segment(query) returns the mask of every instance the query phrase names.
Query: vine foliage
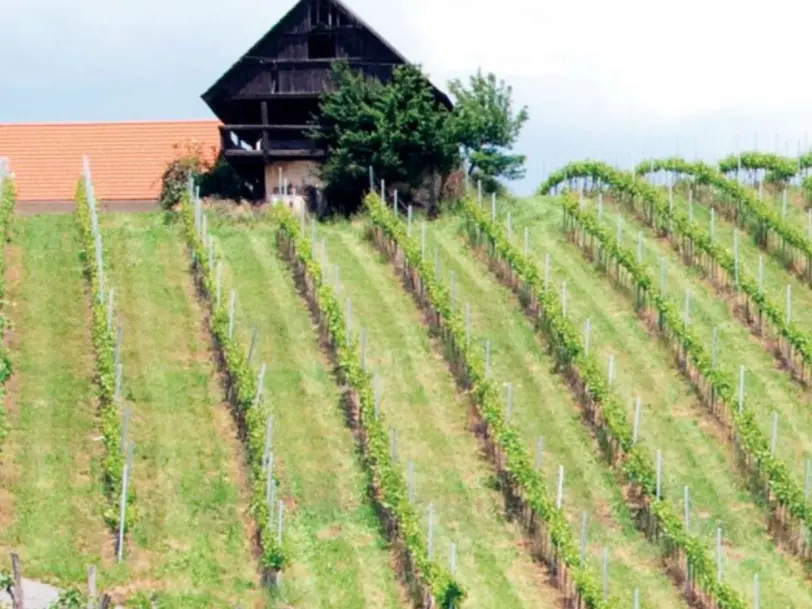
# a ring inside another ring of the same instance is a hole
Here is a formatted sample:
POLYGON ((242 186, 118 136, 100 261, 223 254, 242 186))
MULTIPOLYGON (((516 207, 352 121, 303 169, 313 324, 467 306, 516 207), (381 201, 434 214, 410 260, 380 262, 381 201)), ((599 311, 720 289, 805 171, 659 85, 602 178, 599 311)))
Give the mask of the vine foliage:
MULTIPOLYGON (((105 520, 114 532, 119 529, 119 504, 122 487, 122 475, 125 458, 121 444, 121 417, 114 399, 115 384, 114 337, 107 325, 107 315, 105 306, 99 297, 100 285, 95 257, 95 244, 91 223, 91 214, 87 191, 83 180, 79 180, 76 188, 75 201, 76 205, 75 218, 80 236, 80 253, 85 275, 89 283, 91 302, 91 336, 95 354, 98 390, 99 414, 104 450, 102 461, 102 474, 107 503, 104 514, 105 520)), ((136 494, 133 485, 128 485, 126 517, 124 528, 125 532, 129 530, 137 519, 137 511, 135 505, 136 494)))
POLYGON ((766 171, 765 182, 779 186, 785 186, 790 179, 794 177, 800 168, 798 160, 771 153, 751 151, 727 156, 719 162, 719 171, 725 175, 741 169, 755 172, 762 169, 766 171))
MULTIPOLYGON (((695 222, 691 222, 686 214, 679 210, 666 210, 667 205, 658 192, 647 193, 660 199, 653 209, 655 215, 661 218, 660 225, 676 225, 679 234, 685 237, 697 251, 706 255, 707 259, 726 271, 730 277, 738 277, 738 284, 734 287, 747 298, 748 308, 754 309, 761 320, 766 320, 771 326, 775 334, 790 347, 790 364, 793 368, 793 358, 800 360, 801 376, 803 381, 805 368, 812 367, 812 337, 804 332, 793 323, 787 323, 784 310, 767 296, 759 287, 757 281, 745 274, 741 268, 736 269, 736 260, 729 250, 712 239, 710 233, 695 222)), ((667 170, 692 176, 700 175, 704 168, 676 159, 669 159, 665 161, 653 161, 654 165, 667 170)), ((642 163, 637 169, 638 173, 643 168, 642 163)), ((701 183, 710 183, 702 178, 701 183)), ((626 196, 626 200, 633 201, 626 196)))
POLYGON ((765 251, 770 249, 771 239, 777 242, 782 253, 789 249, 790 259, 785 261, 790 269, 795 273, 795 251, 805 259, 805 279, 812 282, 812 241, 805 234, 802 228, 783 218, 769 202, 758 199, 748 189, 734 181, 726 178, 721 172, 702 162, 689 162, 677 157, 644 161, 637 166, 635 173, 641 175, 651 171, 670 171, 691 176, 696 184, 711 187, 721 195, 716 201, 726 207, 727 215, 745 228, 765 251))
MULTIPOLYGON (((568 217, 575 221, 578 229, 599 242, 602 251, 628 272, 639 291, 638 304, 648 301, 657 313, 659 326, 683 351, 686 361, 695 369, 711 397, 711 402, 723 405, 727 419, 732 421, 738 448, 761 482, 768 500, 778 518, 786 524, 803 524, 808 539, 812 531, 812 507, 807 502, 803 491, 790 474, 786 464, 773 455, 766 437, 756 423, 752 410, 743 403, 739 410, 734 379, 714 366, 712 358, 702 341, 684 322, 677 307, 662 295, 651 290, 652 280, 648 269, 638 264, 632 251, 619 246, 593 214, 587 213, 572 196, 564 196, 563 203, 568 217)), ((718 265, 734 275, 733 257, 681 210, 672 207, 657 189, 632 174, 619 171, 601 162, 579 162, 570 164, 552 174, 539 190, 546 195, 559 185, 576 178, 588 178, 613 192, 616 196, 635 201, 646 207, 650 218, 664 229, 668 228, 717 261, 718 265)), ((750 296, 751 301, 762 308, 765 315, 777 316, 776 325, 781 321, 781 316, 765 299, 751 280, 739 275, 739 288, 750 296)), ((806 340, 793 326, 785 331, 794 344, 807 349, 806 340)), ((665 169, 672 165, 664 161, 665 169)))
MULTIPOLYGON (((407 262, 420 278, 421 290, 442 322, 443 332, 464 368, 463 374, 470 385, 475 404, 487 429, 487 435, 496 446, 510 485, 516 488, 522 500, 532 513, 534 521, 546 528, 556 555, 556 563, 560 563, 570 573, 572 583, 583 606, 589 609, 602 609, 618 606, 616 599, 603 600, 602 586, 598 578, 581 559, 577 544, 562 509, 558 508, 541 474, 536 470, 516 428, 505 419, 498 386, 487 374, 483 353, 466 342, 465 324, 458 307, 454 307, 448 290, 435 274, 433 265, 423 258, 419 241, 409 237, 405 223, 373 193, 364 199, 372 224, 398 246, 407 262)), ((578 354, 577 335, 567 325, 554 323, 550 326, 561 342, 571 348, 570 354, 578 354)))
MULTIPOLYGON (((16 201, 16 192, 14 184, 10 177, 0 178, 0 235, 2 239, 0 246, 0 302, 5 296, 5 244, 9 237, 10 223, 16 201)), ((8 352, 5 346, 5 341, 0 340, 0 402, 2 402, 5 386, 12 373, 12 367, 8 352)), ((7 433, 7 424, 5 420, 5 411, 0 407, 0 447, 2 447, 3 441, 7 433)), ((6 318, 4 313, 0 313, 0 334, 5 334, 6 318)))
MULTIPOLYGON (((260 564, 271 573, 283 570, 291 561, 290 552, 283 541, 278 542, 266 495, 267 479, 265 463, 265 433, 268 414, 261 401, 257 402, 257 379, 247 360, 246 351, 233 333, 229 338, 229 312, 224 301, 218 303, 214 265, 220 259, 216 254, 210 258, 201 237, 196 233, 193 204, 187 188, 180 195, 180 213, 187 242, 192 258, 192 270, 209 310, 209 327, 220 353, 229 384, 229 394, 243 433, 251 476, 251 491, 250 510, 258 526, 261 551, 260 564)), ((281 482, 274 471, 274 479, 279 490, 281 482)))
MULTIPOLYGON (((656 469, 649 454, 633 438, 633 429, 626 416, 625 406, 612 392, 602 366, 594 357, 586 353, 578 332, 564 314, 560 300, 555 290, 545 289, 543 275, 536 263, 512 244, 501 224, 491 221, 487 213, 472 200, 464 202, 464 214, 470 230, 477 230, 488 246, 491 256, 508 264, 512 272, 521 280, 522 288, 531 300, 531 308, 539 310, 538 327, 547 339, 563 374, 576 376, 596 411, 597 423, 611 453, 615 454, 616 463, 634 489, 642 496, 647 517, 646 525, 651 538, 656 540, 665 553, 686 562, 691 581, 713 599, 720 609, 743 609, 748 605, 726 582, 716 582, 715 564, 708 555, 703 540, 685 530, 682 520, 662 495, 658 499, 656 493, 656 469)), ((598 223, 597 219, 585 216, 574 199, 566 197, 563 202, 568 222, 583 222, 584 229, 599 241, 606 261, 612 261, 626 271, 637 289, 639 306, 649 297, 672 320, 680 319, 677 309, 656 294, 650 294, 651 280, 646 269, 636 263, 633 253, 620 247, 598 223)))
POLYGON ((381 413, 375 413, 374 396, 371 375, 362 365, 357 343, 346 325, 342 307, 329 283, 323 281, 319 265, 314 258, 310 239, 303 234, 299 222, 288 209, 279 211, 280 223, 280 249, 297 265, 307 284, 308 291, 314 295, 321 326, 325 329, 336 357, 339 377, 351 390, 361 432, 364 465, 368 471, 376 502, 391 523, 390 532, 399 540, 406 552, 411 573, 426 606, 436 606, 443 609, 460 607, 466 595, 464 588, 446 569, 428 555, 427 541, 421 518, 408 498, 407 488, 403 473, 390 456, 388 429, 381 413))

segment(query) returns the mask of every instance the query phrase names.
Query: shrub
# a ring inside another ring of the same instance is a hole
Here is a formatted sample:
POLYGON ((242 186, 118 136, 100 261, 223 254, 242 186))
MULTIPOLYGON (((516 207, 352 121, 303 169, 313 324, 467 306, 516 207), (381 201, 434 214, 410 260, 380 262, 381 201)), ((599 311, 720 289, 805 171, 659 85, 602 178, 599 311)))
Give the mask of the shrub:
POLYGON ((183 146, 177 144, 173 147, 179 153, 167 166, 162 176, 162 186, 159 202, 162 208, 168 211, 174 209, 180 202, 183 194, 187 188, 190 175, 195 183, 200 187, 200 195, 232 200, 251 199, 252 194, 247 185, 232 166, 219 154, 213 164, 206 160, 203 148, 199 143, 190 143, 183 146))
POLYGON ((198 143, 190 143, 183 146, 182 153, 180 144, 176 144, 172 147, 180 153, 167 166, 162 176, 162 186, 159 201, 160 206, 166 210, 170 210, 180 203, 182 195, 187 187, 190 175, 196 182, 204 171, 208 171, 209 167, 204 159, 204 154, 202 145, 198 143))

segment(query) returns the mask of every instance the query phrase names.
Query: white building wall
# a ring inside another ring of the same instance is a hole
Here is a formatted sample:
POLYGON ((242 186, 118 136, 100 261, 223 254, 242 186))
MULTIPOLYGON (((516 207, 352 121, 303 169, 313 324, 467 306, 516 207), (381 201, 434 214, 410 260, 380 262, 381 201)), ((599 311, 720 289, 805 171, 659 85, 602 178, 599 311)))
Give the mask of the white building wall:
POLYGON ((304 193, 306 187, 311 186, 321 189, 322 185, 318 175, 319 163, 309 160, 292 160, 290 161, 275 161, 266 165, 265 170, 265 184, 266 192, 269 197, 275 194, 285 194, 279 184, 287 182, 288 188, 287 194, 291 194, 291 189, 295 187, 297 194, 304 193))

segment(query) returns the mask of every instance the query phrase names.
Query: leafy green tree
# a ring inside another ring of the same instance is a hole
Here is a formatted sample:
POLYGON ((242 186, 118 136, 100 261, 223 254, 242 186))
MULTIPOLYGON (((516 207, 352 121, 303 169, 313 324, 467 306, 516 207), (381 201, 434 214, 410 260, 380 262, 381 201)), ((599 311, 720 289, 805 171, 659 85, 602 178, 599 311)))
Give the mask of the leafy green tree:
POLYGON ((515 180, 524 177, 526 156, 510 153, 529 117, 526 105, 515 112, 512 97, 512 88, 492 73, 485 75, 479 69, 476 75, 471 76, 467 88, 459 79, 449 83, 449 88, 455 99, 453 118, 454 136, 461 148, 463 158, 466 162, 468 174, 483 180, 483 187, 490 191, 497 189, 499 179, 515 180))
MULTIPOLYGON (((335 62, 333 66, 332 80, 333 88, 322 95, 319 114, 313 117, 312 126, 309 135, 313 141, 327 152, 327 158, 320 171, 325 187, 324 192, 332 211, 347 213, 357 208, 361 196, 369 182, 369 167, 373 166, 378 174, 384 171, 384 160, 381 154, 382 143, 379 125, 382 119, 379 101, 382 95, 380 82, 367 80, 360 74, 353 72, 346 62, 335 62)), ((387 160, 387 171, 392 162, 387 160)))
MULTIPOLYGON (((407 183, 412 189, 417 189, 434 175, 440 176, 442 183, 459 164, 459 146, 455 140, 450 112, 436 100, 434 91, 418 67, 405 65, 396 69, 388 86, 383 87, 382 105, 383 119, 381 125, 383 129, 384 149, 396 154, 400 174, 396 181, 407 183)), ((429 213, 436 212, 437 192, 432 184, 430 191, 429 213)))
MULTIPOLYGON (((355 72, 344 62, 336 62, 333 67, 333 88, 322 95, 319 115, 314 117, 309 136, 329 154, 320 171, 331 212, 350 213, 358 208, 364 191, 369 187, 369 172, 371 167, 377 184, 382 178, 388 184, 402 184, 413 190, 420 188, 428 177, 438 174, 444 178, 458 165, 458 146, 454 138, 449 111, 436 101, 433 90, 418 66, 405 65, 396 68, 391 79, 384 84, 355 72)), ((436 194, 433 187, 430 208, 436 208, 436 194)), ((410 192, 402 192, 405 202, 410 192)))

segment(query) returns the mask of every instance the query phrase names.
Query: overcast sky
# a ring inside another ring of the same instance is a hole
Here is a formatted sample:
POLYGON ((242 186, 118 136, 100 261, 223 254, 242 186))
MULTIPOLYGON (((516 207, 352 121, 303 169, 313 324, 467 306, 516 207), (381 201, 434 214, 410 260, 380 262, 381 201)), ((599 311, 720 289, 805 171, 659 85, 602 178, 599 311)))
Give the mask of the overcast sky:
MULTIPOLYGON (((683 0, 679 3, 654 3, 642 0, 565 0, 547 3, 534 0, 349 0, 345 2, 411 60, 420 63, 442 89, 450 78, 465 77, 480 66, 513 84, 517 103, 529 105, 531 118, 518 148, 529 156, 527 178, 515 186, 519 192, 533 191, 545 173, 573 158, 591 157, 628 165, 644 156, 677 153, 710 159, 735 150, 737 134, 741 147, 775 151, 795 153, 812 132, 812 80, 808 76, 808 33, 812 4, 791 0, 749 5, 731 0, 683 0)), ((0 122, 208 118, 212 116, 198 96, 288 10, 294 0, 140 0, 131 3, 120 0, 0 0, 0 122)))

